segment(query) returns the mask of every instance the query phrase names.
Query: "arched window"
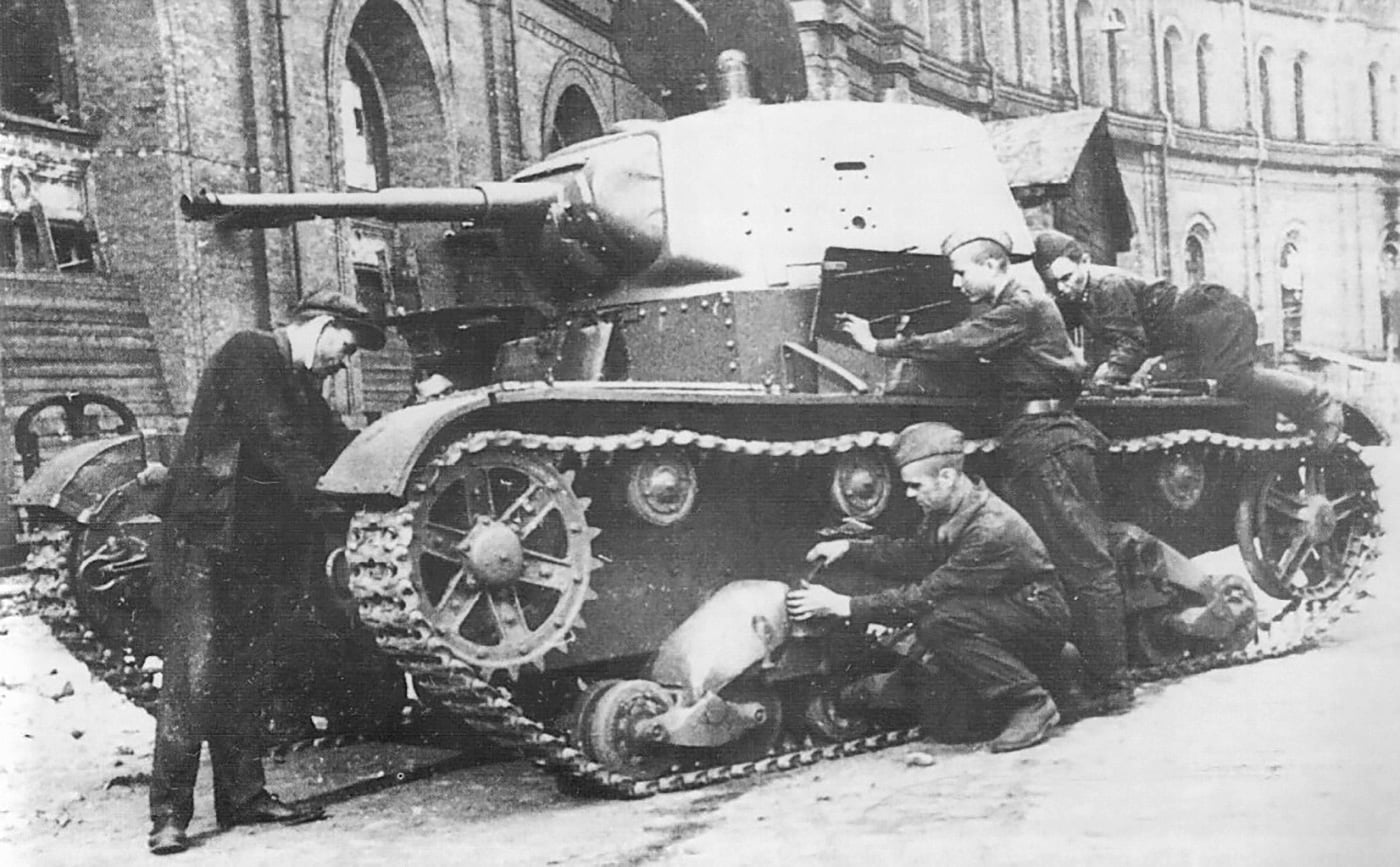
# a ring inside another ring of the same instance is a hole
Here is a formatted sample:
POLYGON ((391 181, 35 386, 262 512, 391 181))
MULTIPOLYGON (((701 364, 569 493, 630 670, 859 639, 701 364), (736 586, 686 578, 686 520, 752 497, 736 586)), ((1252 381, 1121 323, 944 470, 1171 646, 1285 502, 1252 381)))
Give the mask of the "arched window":
POLYGON ((1176 87, 1176 64, 1182 39, 1179 30, 1173 26, 1168 28, 1163 39, 1161 64, 1162 66, 1164 109, 1166 114, 1176 120, 1180 120, 1176 87))
POLYGON ((1111 9, 1104 22, 1104 29, 1106 36, 1107 70, 1111 104, 1115 108, 1120 108, 1123 100, 1120 91, 1123 84, 1121 80, 1119 64, 1119 36, 1126 28, 1126 22, 1122 12, 1117 9, 1111 9))
POLYGON ((73 73, 73 52, 65 4, 56 0, 0 0, 0 110, 49 122, 73 126, 79 125, 76 79, 73 73))
POLYGON ((1273 137, 1273 105, 1270 75, 1270 68, 1271 52, 1266 50, 1258 57, 1258 84, 1260 107, 1260 120, 1262 133, 1267 137, 1273 137))
POLYGON ((1290 233, 1282 249, 1279 259, 1280 302, 1282 317, 1282 341, 1284 349, 1288 349, 1302 341, 1303 311, 1305 280, 1303 260, 1296 231, 1290 233))
POLYGON ((1203 35, 1196 43, 1196 66, 1199 126, 1203 128, 1209 128, 1210 124, 1209 115, 1209 91, 1211 48, 1209 37, 1203 35))
POLYGON ((1305 57, 1301 55, 1293 63, 1293 83, 1295 130, 1295 138, 1300 141, 1306 140, 1305 95, 1305 80, 1304 65, 1305 57))
POLYGON ((598 114, 585 90, 577 85, 570 85, 563 90, 554 111, 553 120, 546 145, 546 152, 552 152, 584 140, 602 135, 602 125, 598 114))
POLYGON ((1187 235, 1185 243, 1185 263, 1188 287, 1198 286, 1205 282, 1206 276, 1206 258, 1205 245, 1200 233, 1195 229, 1187 235))
POLYGON ((1381 71, 1378 63, 1372 63, 1367 71, 1370 132, 1370 140, 1378 143, 1381 139, 1381 100, 1380 87, 1381 71))
POLYGON ((341 80, 341 116, 345 163, 344 173, 347 186, 364 190, 376 190, 389 185, 389 176, 386 127, 378 84, 366 54, 355 41, 350 40, 346 58, 346 77, 341 80))

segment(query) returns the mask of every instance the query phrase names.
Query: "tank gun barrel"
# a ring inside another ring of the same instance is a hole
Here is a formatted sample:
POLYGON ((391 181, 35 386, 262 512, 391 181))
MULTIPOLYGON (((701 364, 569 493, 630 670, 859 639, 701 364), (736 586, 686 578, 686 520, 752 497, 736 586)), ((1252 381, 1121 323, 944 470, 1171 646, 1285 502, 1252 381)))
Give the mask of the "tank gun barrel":
POLYGON ((338 193, 216 193, 203 190, 193 196, 181 195, 180 209, 188 221, 212 221, 224 228, 272 228, 315 219, 351 217, 375 218, 393 222, 498 222, 533 215, 542 217, 559 195, 559 185, 547 182, 488 182, 460 188, 387 188, 372 192, 338 193))

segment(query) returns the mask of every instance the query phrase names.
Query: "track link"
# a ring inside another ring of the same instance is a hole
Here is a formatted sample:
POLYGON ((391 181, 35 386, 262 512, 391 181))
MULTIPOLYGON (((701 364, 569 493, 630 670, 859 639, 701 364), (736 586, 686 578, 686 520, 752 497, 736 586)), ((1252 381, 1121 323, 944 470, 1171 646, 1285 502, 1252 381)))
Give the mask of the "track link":
MULTIPOLYGON (((473 453, 489 449, 511 450, 558 458, 570 455, 585 465, 592 458, 667 446, 770 459, 835 454, 855 449, 892 446, 896 433, 870 431, 802 441, 744 440, 682 430, 640 430, 608 436, 550 436, 513 431, 478 431, 450 445, 415 478, 405 504, 391 511, 361 511, 353 518, 347 544, 352 585, 366 623, 375 631, 381 647, 412 675, 422 694, 501 746, 533 760, 577 792, 624 798, 640 798, 800 767, 907 743, 920 735, 917 729, 898 730, 775 755, 757 761, 702 767, 646 780, 615 772, 595 762, 517 705, 508 689, 490 682, 491 672, 480 672, 454 656, 420 611, 409 552, 416 503, 435 473, 473 453)), ((1380 534, 1376 508, 1370 513, 1368 531, 1351 535, 1343 558, 1346 580, 1342 589, 1328 600, 1291 601, 1241 650, 1204 655, 1133 672, 1138 683, 1161 680, 1288 655, 1316 647, 1330 626, 1362 595, 1380 534)), ((1181 430, 1111 443, 1110 453, 1122 455, 1158 452, 1197 443, 1219 453, 1245 458, 1254 453, 1298 453, 1310 446, 1307 437, 1250 438, 1203 430, 1181 430)), ((967 442, 967 453, 992 453, 998 441, 987 439, 967 442)), ((1336 447, 1362 466, 1360 448, 1346 439, 1336 447)))
POLYGON ((134 636, 125 631, 117 640, 105 639, 87 626, 70 586, 72 576, 70 556, 74 543, 74 526, 68 518, 57 514, 50 518, 27 516, 26 528, 17 541, 28 546, 25 567, 31 579, 30 603, 61 644, 96 676, 142 709, 154 715, 158 692, 150 673, 143 671, 144 659, 138 657, 134 636))

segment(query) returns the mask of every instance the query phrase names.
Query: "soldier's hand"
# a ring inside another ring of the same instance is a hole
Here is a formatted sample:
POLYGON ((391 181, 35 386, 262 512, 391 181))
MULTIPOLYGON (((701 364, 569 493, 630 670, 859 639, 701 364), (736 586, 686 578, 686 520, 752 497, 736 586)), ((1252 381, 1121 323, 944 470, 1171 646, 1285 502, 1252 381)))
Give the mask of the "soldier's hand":
POLYGON ((847 554, 850 548, 850 539, 835 539, 820 542, 813 546, 807 553, 805 558, 807 562, 816 562, 822 559, 828 563, 834 562, 847 554))
POLYGON ((869 321, 852 314, 841 313, 836 315, 839 329, 851 339, 853 343, 863 351, 874 354, 876 347, 876 340, 872 333, 869 321))
POLYGON ((1130 379, 1130 384, 1136 387, 1144 390, 1151 385, 1152 375, 1153 369, 1162 362, 1163 358, 1161 355, 1148 358, 1142 363, 1130 379))
POLYGON ((813 584, 801 588, 790 590, 786 598, 786 605, 789 616, 794 620, 803 621, 816 617, 831 616, 847 619, 850 615, 850 597, 836 592, 822 585, 813 584))

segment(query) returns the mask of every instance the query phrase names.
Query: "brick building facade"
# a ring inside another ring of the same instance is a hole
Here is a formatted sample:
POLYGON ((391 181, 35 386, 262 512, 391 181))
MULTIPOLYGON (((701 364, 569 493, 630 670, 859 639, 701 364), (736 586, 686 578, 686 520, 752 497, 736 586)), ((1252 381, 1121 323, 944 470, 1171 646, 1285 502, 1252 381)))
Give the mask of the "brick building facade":
POLYGON ((876 1, 864 3, 797 2, 797 10, 814 98, 897 99, 947 105, 991 120, 1094 105, 1107 108, 1118 164, 1133 210, 1137 229, 1131 250, 1117 256, 1121 265, 1188 283, 1203 280, 1222 283, 1248 297, 1260 313, 1262 337, 1278 347, 1307 343, 1380 358, 1400 346, 1400 84, 1400 5, 1382 0, 964 0, 959 2, 876 1))
MULTIPOLYGON (((133 408, 146 428, 177 428, 208 355, 235 329, 272 324, 300 296, 328 286, 386 307, 410 309, 519 300, 516 285, 443 237, 445 226, 333 219, 256 232, 221 232, 182 220, 176 200, 191 191, 318 191, 454 185, 502 177, 563 144, 595 135, 615 120, 662 115, 624 71, 610 36, 612 0, 0 0, 0 409, 11 426, 25 407, 48 395, 80 389, 113 394, 133 408)), ((812 99, 897 99, 945 105, 991 120, 1102 105, 1137 229, 1121 263, 1148 272, 1222 282, 1246 294, 1260 311, 1266 338, 1380 355, 1400 331, 1400 270, 1400 92, 1400 11, 1383 0, 792 0, 812 99)), ((332 386, 344 411, 362 416, 399 406, 407 394, 409 358, 397 340, 332 386)))

